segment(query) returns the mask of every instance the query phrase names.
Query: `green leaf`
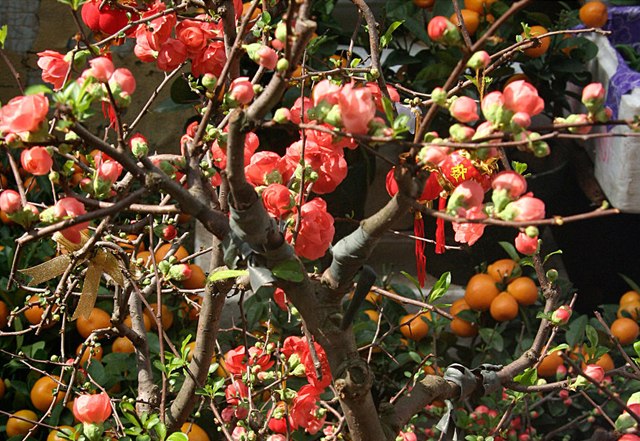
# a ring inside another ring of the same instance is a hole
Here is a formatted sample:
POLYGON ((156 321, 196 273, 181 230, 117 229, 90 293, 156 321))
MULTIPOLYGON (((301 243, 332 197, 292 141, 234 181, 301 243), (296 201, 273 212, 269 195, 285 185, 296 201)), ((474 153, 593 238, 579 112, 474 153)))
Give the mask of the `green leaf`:
POLYGON ((420 293, 421 297, 422 295, 422 290, 419 281, 414 277, 412 275, 405 271, 403 271, 399 272, 406 278, 410 281, 411 281, 413 285, 417 288, 420 293))
POLYGON ((571 348, 581 343, 583 338, 586 326, 588 322, 587 316, 581 315, 573 320, 569 325, 569 327, 566 333, 566 339, 567 343, 571 348))
POLYGON ((533 368, 527 368, 525 371, 515 377, 514 376, 514 381, 526 386, 530 386, 537 383, 537 370, 533 368))
POLYGON ((527 171, 528 165, 525 163, 516 161, 512 161, 511 163, 513 170, 522 175, 527 171))
POLYGON ((504 241, 500 241, 499 244, 502 247, 512 260, 519 262, 520 258, 519 254, 512 243, 504 241))
POLYGON ((167 441, 188 441, 188 436, 185 434, 181 432, 173 432, 167 439, 167 441))
POLYGON ((599 342, 598 334, 595 328, 588 324, 585 327, 585 329, 586 335, 589 342, 589 346, 593 348, 598 346, 598 340, 599 342))
POLYGON ((1 27, 0 28, 0 48, 4 48, 4 44, 7 36, 8 34, 8 24, 7 26, 6 24, 1 27))
POLYGON ((386 48, 391 41, 393 32, 401 25, 404 23, 404 19, 400 21, 396 21, 391 24, 387 30, 380 38, 380 47, 382 48, 386 48))
POLYGON ((46 94, 50 94, 54 92, 48 87, 42 84, 36 84, 30 86, 26 88, 24 95, 34 95, 40 93, 46 94))
POLYGON ((385 96, 382 96, 382 102, 384 111, 388 121, 393 124, 395 118, 394 115, 394 109, 393 104, 390 99, 385 96))
POLYGON ((631 287, 631 289, 639 293, 640 293, 640 286, 632 280, 632 279, 625 275, 620 273, 618 273, 623 280, 631 287))
POLYGON ((491 348, 495 349, 496 351, 501 352, 504 348, 504 340, 500 334, 494 329, 490 328, 482 328, 479 330, 479 334, 484 343, 491 348))
POLYGON ((429 294, 429 303, 434 303, 447 292, 451 283, 451 272, 444 272, 438 280, 433 286, 429 294))
POLYGON ((556 250, 546 255, 543 260, 543 263, 546 263, 550 257, 551 257, 554 255, 560 255, 563 253, 562 250, 556 250))
POLYGON ((300 264, 297 260, 286 260, 288 261, 281 262, 272 268, 272 272, 274 276, 280 279, 284 280, 298 283, 303 281, 305 276, 304 271, 300 264))
POLYGON ((215 282, 221 280, 243 276, 248 274, 248 270, 221 270, 210 274, 207 278, 209 282, 215 282))
POLYGON ((549 350, 548 352, 551 353, 557 351, 568 349, 570 349, 570 347, 568 344, 564 343, 561 344, 550 349, 549 350))
POLYGON ((160 422, 154 426, 154 429, 161 441, 165 440, 167 432, 167 430, 165 424, 161 422, 160 422))
POLYGON ((634 349, 638 357, 640 358, 640 341, 636 341, 633 346, 634 349))

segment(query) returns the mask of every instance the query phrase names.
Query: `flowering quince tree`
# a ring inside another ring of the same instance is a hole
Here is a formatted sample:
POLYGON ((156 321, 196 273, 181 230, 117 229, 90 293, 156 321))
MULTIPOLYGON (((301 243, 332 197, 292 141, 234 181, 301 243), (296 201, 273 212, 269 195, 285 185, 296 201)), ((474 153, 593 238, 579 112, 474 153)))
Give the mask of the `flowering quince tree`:
MULTIPOLYGON (((426 91, 402 85, 402 76, 381 65, 380 52, 403 22, 395 22, 383 36, 366 2, 354 1, 367 25, 368 61, 352 58, 331 68, 315 68, 308 56, 319 40, 313 2, 163 1, 65 1, 78 23, 76 47, 65 54, 49 49, 39 53, 37 64, 49 89, 22 93, 0 106, 0 147, 3 152, 0 203, 9 292, 0 305, 3 354, 14 353, 2 375, 11 376, 9 392, 41 413, 2 412, 8 437, 29 439, 77 421, 66 433, 84 439, 194 439, 261 440, 315 439, 392 440, 445 439, 541 439, 532 422, 542 411, 528 399, 544 392, 553 397, 551 416, 566 415, 574 400, 585 399, 593 411, 583 419, 590 424, 602 416, 619 439, 635 439, 640 417, 638 393, 622 399, 605 359, 611 346, 619 349, 626 363, 619 371, 640 380, 639 364, 622 348, 638 339, 637 303, 620 303, 619 319, 631 320, 629 338, 601 318, 598 330, 584 318, 572 318, 573 299, 540 253, 539 227, 618 213, 610 207, 566 218, 549 217, 543 201, 527 190, 526 164, 507 161, 506 152, 517 149, 540 158, 550 154, 552 138, 589 139, 592 125, 635 123, 613 120, 601 83, 582 83, 583 113, 558 115, 543 125, 534 122, 552 108, 531 78, 503 83, 498 71, 547 38, 595 30, 551 31, 548 36, 499 34, 497 30, 531 4, 530 0, 481 2, 483 34, 476 38, 464 22, 460 26, 433 11, 419 28, 405 10, 408 32, 416 34, 430 50, 455 53, 457 60, 446 81, 426 91), (438 302, 451 282, 446 273, 421 300, 378 286, 367 260, 382 236, 409 212, 415 217, 418 290, 424 286, 424 215, 437 218, 436 253, 447 250, 445 228, 452 224, 456 242, 472 246, 491 226, 513 227, 512 265, 489 282, 486 295, 506 300, 505 306, 444 305, 438 302), (322 196, 333 193, 348 177, 350 152, 360 150, 373 154, 388 143, 405 147, 387 176, 388 203, 337 241, 334 218, 322 196), (152 135, 135 129, 162 90, 176 77, 185 80, 198 98, 196 121, 190 121, 173 153, 158 153, 152 135), (166 75, 150 98, 135 93, 140 79, 113 57, 113 48, 128 41, 138 62, 152 64, 166 75), (528 335, 506 353, 502 335, 508 324, 500 309, 537 304, 525 322, 528 335), (211 246, 190 255, 188 236, 194 229, 189 217, 213 235, 211 246), (221 328, 227 297, 238 296, 242 316, 229 330, 221 328), (278 127, 294 135, 281 145, 264 144, 259 132, 278 127), (211 256, 205 271, 191 260, 202 253, 211 256), (520 274, 527 265, 535 269, 539 285, 520 274), (533 284, 533 298, 523 299, 521 283, 533 284), (145 103, 137 116, 127 113, 133 102, 145 103), (52 381, 40 395, 35 387, 39 381, 52 381), (407 318, 404 303, 418 308, 407 318), (451 357, 446 346, 456 347, 460 354, 451 357), (490 308, 493 322, 481 314, 490 308), (103 132, 90 129, 102 121, 103 132), (553 341, 566 334, 566 344, 553 341)), ((453 11, 457 22, 464 17, 457 2, 438 0, 436 9, 453 11)))

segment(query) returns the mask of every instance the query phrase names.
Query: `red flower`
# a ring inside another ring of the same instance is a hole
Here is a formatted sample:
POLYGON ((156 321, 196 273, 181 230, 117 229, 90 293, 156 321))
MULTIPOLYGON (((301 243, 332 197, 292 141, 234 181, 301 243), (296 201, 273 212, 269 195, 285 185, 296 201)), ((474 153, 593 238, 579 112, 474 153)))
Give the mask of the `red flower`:
POLYGON ((225 398, 228 404, 232 406, 238 405, 242 400, 248 396, 248 389, 246 385, 242 381, 238 380, 233 380, 233 382, 226 387, 225 392, 225 398))
POLYGON ((158 55, 159 46, 156 45, 152 32, 141 26, 136 32, 136 44, 134 48, 134 53, 142 62, 154 62, 158 55))
MULTIPOLYGON (((296 254, 307 259, 312 260, 318 259, 324 255, 328 249, 335 233, 333 216, 326 212, 326 204, 324 200, 317 198, 304 204, 301 208, 301 224, 295 244, 295 250, 296 254)), ((286 231, 286 240, 291 242, 293 235, 290 229, 286 231)))
POLYGON ((192 60, 192 66, 191 71, 194 76, 198 77, 206 73, 210 73, 219 78, 223 67, 226 62, 226 55, 223 42, 217 40, 211 42, 196 56, 192 60))
POLYGON ((193 20, 185 19, 180 22, 176 27, 176 38, 185 45, 190 56, 196 55, 204 49, 208 43, 208 39, 215 35, 204 27, 203 27, 201 22, 193 20))
POLYGON ((126 11, 121 9, 113 8, 106 4, 100 9, 101 0, 91 0, 83 5, 81 12, 82 20, 93 32, 107 34, 115 34, 128 24, 128 19, 126 11))
MULTIPOLYGON (((308 140, 305 144, 305 167, 309 167, 317 173, 317 178, 314 183, 313 190, 316 194, 324 194, 333 192, 336 188, 345 178, 347 174, 347 164, 343 154, 330 149, 324 148, 312 141, 308 140)), ((290 163, 297 166, 300 162, 302 146, 302 141, 297 141, 292 144, 287 149, 285 156, 290 163)))
POLYGON ((55 90, 59 90, 64 86, 64 82, 70 67, 70 63, 66 61, 64 55, 51 50, 46 50, 37 54, 39 58, 37 64, 42 70, 42 80, 49 83, 53 84, 55 90))
POLYGON ((129 95, 133 94, 136 88, 136 82, 135 78, 129 69, 125 68, 117 68, 113 73, 109 79, 109 85, 112 90, 116 90, 118 88, 129 95))
POLYGON ((83 423, 96 424, 100 424, 107 420, 110 417, 112 410, 109 397, 105 392, 98 394, 84 394, 74 399, 73 410, 73 414, 77 420, 83 423))
POLYGON ((89 61, 91 67, 87 73, 88 76, 94 77, 97 81, 102 83, 106 83, 114 72, 115 68, 113 62, 109 58, 105 57, 99 57, 89 61))
POLYGON ((264 189, 261 195, 264 206, 268 213, 276 218, 282 218, 289 213, 290 213, 294 205, 294 200, 288 188, 281 184, 277 184, 270 185, 264 189))
POLYGON ((187 59, 187 47, 179 40, 169 38, 162 44, 158 53, 157 62, 158 68, 164 71, 170 71, 175 69, 187 59))
POLYGON ((325 419, 325 415, 319 417, 317 412, 319 408, 316 403, 319 399, 321 391, 311 385, 305 385, 299 390, 297 395, 294 400, 290 415, 291 423, 294 428, 303 428, 309 433, 313 435, 319 431, 324 423, 325 419))
POLYGON ((49 100, 41 93, 38 94, 25 96, 19 96, 12 99, 0 109, 0 132, 11 132, 15 133, 36 131, 45 119, 49 108, 49 100))
POLYGON ((265 354, 263 349, 254 346, 250 347, 247 355, 246 347, 242 345, 228 351, 225 355, 225 365, 227 370, 234 375, 241 375, 246 372, 247 366, 252 367, 259 366, 260 370, 264 372, 272 367, 275 363, 271 358, 270 354, 265 354))
POLYGON ((268 151, 262 151, 252 155, 250 159, 250 163, 245 167, 245 171, 248 182, 255 186, 266 185, 273 183, 287 183, 294 171, 289 162, 274 152, 268 151))
POLYGON ((49 173, 53 164, 53 160, 45 147, 32 147, 32 148, 23 150, 21 154, 21 163, 24 170, 34 175, 45 175, 49 173))
MULTIPOLYGON (((473 223, 454 223, 452 225, 455 232, 455 241, 462 243, 468 243, 469 246, 473 245, 482 235, 485 228, 485 224, 473 223)), ((464 210, 458 214, 464 216, 468 219, 483 219, 487 217, 483 211, 481 206, 475 206, 468 210, 464 210)))
POLYGON ((326 353, 322 347, 318 343, 314 342, 314 347, 319 361, 321 365, 321 379, 319 379, 315 369, 314 361, 311 355, 307 340, 303 338, 295 336, 291 336, 286 338, 283 344, 282 352, 288 359, 293 353, 297 354, 301 362, 305 368, 305 374, 309 383, 318 390, 318 394, 322 392, 331 382, 332 379, 331 372, 326 353))
POLYGON ((505 106, 508 109, 514 112, 525 112, 531 116, 539 114, 544 108, 544 100, 538 96, 538 91, 534 86, 524 80, 518 80, 508 84, 504 89, 503 94, 505 106))

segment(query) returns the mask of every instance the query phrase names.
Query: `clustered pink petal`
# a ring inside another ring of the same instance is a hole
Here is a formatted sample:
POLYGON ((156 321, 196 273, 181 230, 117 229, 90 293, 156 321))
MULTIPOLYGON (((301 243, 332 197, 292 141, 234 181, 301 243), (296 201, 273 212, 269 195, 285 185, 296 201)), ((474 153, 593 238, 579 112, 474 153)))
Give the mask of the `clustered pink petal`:
POLYGON ((53 164, 53 161, 47 149, 43 147, 32 147, 32 148, 23 150, 20 157, 22 166, 24 170, 34 175, 40 176, 48 174, 53 164))
POLYGON ((524 80, 518 80, 510 83, 503 89, 504 103, 505 107, 515 113, 520 112, 524 112, 531 116, 539 114, 544 108, 544 100, 538 96, 537 89, 532 85, 524 80))

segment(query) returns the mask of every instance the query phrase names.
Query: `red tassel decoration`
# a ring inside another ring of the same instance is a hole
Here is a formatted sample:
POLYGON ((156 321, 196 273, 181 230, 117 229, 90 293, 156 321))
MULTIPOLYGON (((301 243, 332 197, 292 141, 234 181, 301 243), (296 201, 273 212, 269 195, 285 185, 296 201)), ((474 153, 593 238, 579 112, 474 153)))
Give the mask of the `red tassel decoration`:
MULTIPOLYGON (((436 239, 435 254, 443 254, 445 251, 445 224, 444 219, 438 217, 436 221, 436 239)), ((446 197, 440 197, 438 204, 438 210, 442 212, 446 207, 446 197)))
POLYGON ((114 108, 111 103, 108 103, 103 101, 102 104, 102 109, 103 115, 104 117, 109 119, 110 123, 109 127, 115 127, 116 123, 116 112, 114 108))
MULTIPOLYGON (((424 287, 426 280, 426 257, 424 253, 425 245, 424 241, 416 239, 415 244, 416 268, 418 281, 421 287, 424 287)), ((423 218, 420 212, 416 212, 414 216, 414 235, 421 238, 425 237, 423 218)))

